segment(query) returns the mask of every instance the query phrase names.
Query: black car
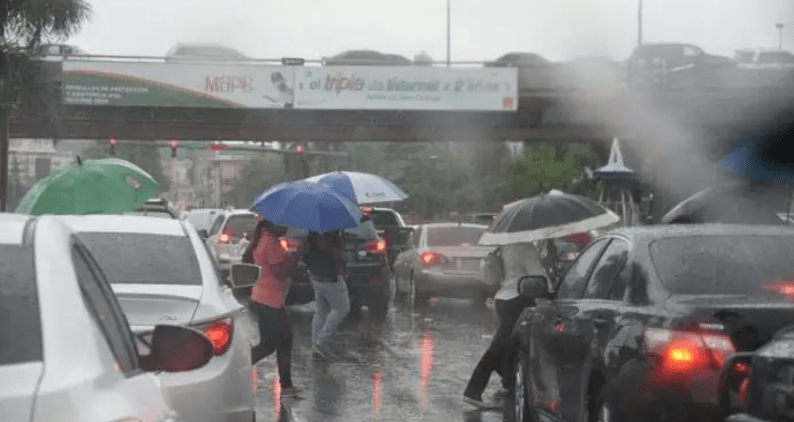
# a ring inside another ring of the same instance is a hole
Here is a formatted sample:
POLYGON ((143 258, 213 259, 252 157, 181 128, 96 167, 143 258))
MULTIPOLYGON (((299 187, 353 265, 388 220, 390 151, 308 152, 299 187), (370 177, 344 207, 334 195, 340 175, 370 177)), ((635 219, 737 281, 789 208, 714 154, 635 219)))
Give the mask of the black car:
MULTIPOLYGON (((388 261, 388 248, 385 240, 379 236, 370 216, 364 216, 358 228, 345 230, 345 254, 348 273, 347 283, 351 304, 351 316, 357 316, 363 305, 367 306, 370 314, 377 321, 383 321, 387 317, 391 290, 389 283, 391 276, 391 270, 388 261)), ((306 303, 314 299, 313 292, 306 265, 300 261, 292 276, 293 283, 287 298, 287 304, 306 303)), ((308 235, 305 230, 289 229, 287 236, 292 242, 305 243, 308 235)))
POLYGON ((753 353, 736 353, 725 364, 722 378, 725 395, 731 411, 741 411, 728 418, 727 422, 739 422, 790 421, 794 420, 794 324, 781 330, 776 334, 774 339, 753 353))
MULTIPOLYGON (((720 371, 729 356, 737 352, 753 351, 769 341, 777 330, 794 323, 794 307, 790 295, 794 278, 794 231, 787 227, 700 224, 683 226, 650 226, 622 229, 603 236, 586 248, 559 283, 551 300, 539 299, 537 306, 525 309, 514 329, 517 420, 593 420, 602 415, 618 421, 659 420, 717 420, 726 414, 720 387, 720 371)), ((523 280, 518 287, 532 290, 523 280)))

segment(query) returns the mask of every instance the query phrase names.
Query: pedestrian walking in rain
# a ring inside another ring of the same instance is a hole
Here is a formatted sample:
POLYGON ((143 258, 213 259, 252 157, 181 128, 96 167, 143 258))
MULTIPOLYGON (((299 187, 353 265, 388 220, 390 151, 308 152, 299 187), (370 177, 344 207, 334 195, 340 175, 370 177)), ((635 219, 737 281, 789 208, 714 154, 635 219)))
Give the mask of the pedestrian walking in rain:
POLYGON ((291 281, 288 275, 297 262, 298 250, 289 250, 281 244, 280 237, 286 234, 286 228, 275 226, 267 220, 261 218, 256 227, 251 241, 242 257, 242 262, 258 265, 261 270, 260 275, 251 292, 251 308, 258 318, 260 342, 251 349, 252 364, 255 364, 275 351, 282 394, 295 395, 299 392, 293 385, 291 375, 291 353, 293 336, 285 305, 285 301, 291 281))
POLYGON ((538 275, 547 276, 539 251, 534 243, 517 243, 500 247, 503 270, 503 278, 499 289, 495 295, 495 305, 498 321, 498 328, 488 348, 478 363, 473 372, 464 393, 463 401, 481 409, 487 409, 495 407, 485 403, 482 398, 482 394, 486 389, 492 373, 496 372, 501 376, 503 388, 496 394, 503 396, 509 395, 513 388, 512 371, 511 334, 515 324, 526 306, 534 306, 534 299, 528 298, 518 294, 518 282, 523 276, 538 275))
POLYGON ((327 359, 332 357, 328 344, 329 340, 337 330, 340 324, 350 310, 350 302, 345 278, 347 274, 344 255, 345 240, 343 231, 333 231, 322 234, 310 233, 308 240, 308 249, 304 259, 306 263, 315 294, 315 312, 312 323, 313 355, 327 359))

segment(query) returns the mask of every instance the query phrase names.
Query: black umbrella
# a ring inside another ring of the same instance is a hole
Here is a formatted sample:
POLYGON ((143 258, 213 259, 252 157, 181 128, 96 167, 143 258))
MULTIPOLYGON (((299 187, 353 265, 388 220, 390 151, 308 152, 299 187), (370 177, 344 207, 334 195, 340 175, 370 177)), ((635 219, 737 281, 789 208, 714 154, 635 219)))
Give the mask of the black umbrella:
POLYGON ((741 224, 785 224, 783 219, 778 214, 782 212, 784 216, 787 205, 787 190, 760 183, 733 183, 705 189, 689 197, 677 205, 661 218, 660 224, 718 223, 741 224))
POLYGON ((479 243, 485 245, 502 245, 556 238, 589 231, 613 224, 619 221, 619 217, 593 200, 580 196, 552 190, 550 193, 521 200, 505 205, 498 217, 486 232, 481 237, 479 243))

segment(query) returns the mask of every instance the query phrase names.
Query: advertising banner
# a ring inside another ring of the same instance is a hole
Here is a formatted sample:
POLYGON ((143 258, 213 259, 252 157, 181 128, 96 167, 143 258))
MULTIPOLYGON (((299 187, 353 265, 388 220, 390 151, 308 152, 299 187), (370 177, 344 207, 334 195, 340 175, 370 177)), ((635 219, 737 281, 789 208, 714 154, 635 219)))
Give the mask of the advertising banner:
POLYGON ((294 102, 293 79, 293 69, 288 67, 257 64, 245 65, 204 64, 198 63, 163 63, 96 61, 64 61, 62 76, 62 102, 69 105, 115 106, 188 107, 225 108, 292 108, 294 102))
POLYGON ((470 69, 411 66, 390 67, 363 66, 295 67, 296 93, 295 108, 337 110, 437 110, 460 111, 513 111, 517 109, 518 95, 518 77, 516 68, 482 68, 470 69))

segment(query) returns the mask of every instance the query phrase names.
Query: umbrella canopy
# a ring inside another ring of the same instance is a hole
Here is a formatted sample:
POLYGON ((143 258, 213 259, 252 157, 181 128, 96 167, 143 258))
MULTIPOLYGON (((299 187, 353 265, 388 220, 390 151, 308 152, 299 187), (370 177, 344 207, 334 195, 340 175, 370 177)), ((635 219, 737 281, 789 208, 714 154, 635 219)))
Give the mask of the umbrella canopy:
POLYGON ((732 151, 719 162, 720 167, 729 171, 732 173, 745 179, 765 181, 794 181, 794 170, 783 167, 778 165, 764 155, 763 146, 767 136, 763 134, 756 134, 739 147, 732 151))
POLYGON ((485 233, 481 236, 479 243, 485 245, 502 245, 556 238, 589 231, 610 225, 619 221, 619 217, 593 200, 581 196, 569 194, 554 190, 549 193, 513 202, 504 206, 499 216, 485 233))
POLYGON ((406 199, 408 195, 393 183, 383 177, 371 174, 365 173, 345 171, 339 171, 313 176, 305 180, 325 184, 331 187, 356 204, 362 204, 399 201, 406 199))
POLYGON ((744 183, 733 183, 705 189, 689 197, 677 205, 661 218, 660 224, 718 223, 741 224, 785 224, 778 214, 787 207, 787 199, 785 191, 757 185, 748 185, 744 183))
POLYGON ((77 162, 54 173, 34 184, 22 199, 15 212, 34 215, 53 214, 63 215, 108 214, 117 214, 136 210, 159 191, 160 187, 151 175, 137 166, 125 160, 112 158, 82 161, 78 156, 77 162))
POLYGON ((305 181, 289 182, 272 187, 255 200, 252 209, 274 224, 293 228, 297 228, 320 233, 336 230, 358 227, 362 214, 356 205, 330 187, 316 182, 305 181))

